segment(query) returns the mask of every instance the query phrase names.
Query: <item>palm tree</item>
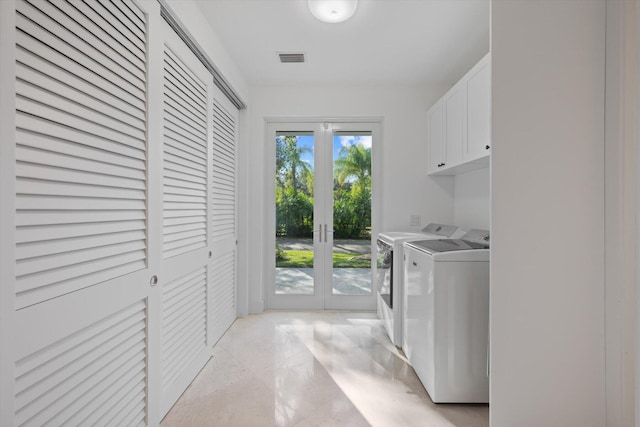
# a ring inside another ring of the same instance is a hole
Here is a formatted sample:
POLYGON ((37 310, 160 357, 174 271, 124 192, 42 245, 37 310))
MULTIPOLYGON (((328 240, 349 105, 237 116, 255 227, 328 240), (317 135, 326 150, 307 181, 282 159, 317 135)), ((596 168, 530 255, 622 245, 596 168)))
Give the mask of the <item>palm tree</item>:
POLYGON ((334 161, 334 175, 339 185, 343 186, 345 182, 350 178, 355 179, 355 183, 360 192, 364 192, 371 187, 371 148, 365 148, 362 144, 355 144, 344 147, 340 149, 340 157, 334 161))
POLYGON ((344 238, 363 238, 367 229, 371 224, 371 148, 366 148, 361 144, 353 144, 341 148, 339 158, 334 161, 334 178, 335 182, 334 193, 334 223, 335 235, 344 238))
POLYGON ((309 185, 312 169, 310 164, 302 160, 302 155, 311 151, 310 148, 298 146, 296 136, 278 136, 276 139, 276 178, 279 185, 284 189, 289 184, 294 193, 297 194, 298 189, 301 188, 300 182, 304 183, 307 188, 307 193, 310 193, 309 185))
POLYGON ((312 150, 308 147, 298 145, 298 138, 294 136, 276 136, 276 181, 277 185, 276 192, 276 226, 280 233, 292 237, 305 237, 312 231, 313 205, 313 173, 311 165, 302 159, 304 154, 312 150))

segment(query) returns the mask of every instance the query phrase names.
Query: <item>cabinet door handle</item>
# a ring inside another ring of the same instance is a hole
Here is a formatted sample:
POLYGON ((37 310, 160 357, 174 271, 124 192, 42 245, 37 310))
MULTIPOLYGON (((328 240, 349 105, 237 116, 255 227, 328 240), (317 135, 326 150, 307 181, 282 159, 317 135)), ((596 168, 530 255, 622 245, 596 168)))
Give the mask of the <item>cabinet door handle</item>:
POLYGON ((413 266, 416 266, 417 268, 417 263, 414 261, 412 261, 413 266))
POLYGON ((489 144, 488 146, 487 144, 485 147, 486 150, 489 150, 490 148, 489 144))

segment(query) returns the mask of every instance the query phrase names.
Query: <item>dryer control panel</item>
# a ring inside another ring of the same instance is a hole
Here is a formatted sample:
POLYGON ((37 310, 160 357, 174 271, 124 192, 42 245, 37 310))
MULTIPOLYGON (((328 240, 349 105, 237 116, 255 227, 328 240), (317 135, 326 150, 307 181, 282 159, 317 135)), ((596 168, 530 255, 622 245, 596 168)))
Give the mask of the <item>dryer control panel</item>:
POLYGON ((488 230, 476 229, 471 229, 461 238, 467 241, 485 244, 488 245, 490 241, 490 233, 488 230))

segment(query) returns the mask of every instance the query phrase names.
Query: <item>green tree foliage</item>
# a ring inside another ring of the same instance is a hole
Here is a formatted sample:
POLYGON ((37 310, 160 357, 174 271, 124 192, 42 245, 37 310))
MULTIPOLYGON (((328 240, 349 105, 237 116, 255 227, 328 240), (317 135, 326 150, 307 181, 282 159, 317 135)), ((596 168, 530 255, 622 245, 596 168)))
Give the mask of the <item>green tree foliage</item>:
POLYGON ((292 237, 308 237, 312 236, 313 224, 313 199, 309 196, 301 192, 294 192, 292 188, 285 188, 284 190, 276 189, 276 204, 277 208, 276 215, 276 229, 277 235, 292 237))
POLYGON ((278 235, 293 237, 308 237, 312 235, 313 223, 313 172, 310 164, 302 160, 302 155, 310 151, 308 148, 298 146, 296 136, 277 136, 276 141, 276 230, 278 235))
POLYGON ((339 157, 335 162, 334 176, 339 185, 344 185, 345 182, 350 179, 354 180, 355 188, 364 193, 368 188, 369 192, 371 188, 371 148, 365 148, 362 144, 354 144, 341 148, 339 157))
MULTIPOLYGON (((276 231, 279 236, 296 237, 311 237, 313 228, 313 168, 301 158, 310 149, 298 146, 296 136, 277 136, 276 141, 276 231)), ((371 226, 371 149, 359 144, 353 144, 341 149, 339 157, 334 164, 334 238, 368 239, 371 226)))
POLYGON ((368 238, 371 226, 371 148, 365 148, 362 144, 354 144, 341 148, 339 159, 334 161, 334 235, 338 238, 348 238, 355 239, 368 238))

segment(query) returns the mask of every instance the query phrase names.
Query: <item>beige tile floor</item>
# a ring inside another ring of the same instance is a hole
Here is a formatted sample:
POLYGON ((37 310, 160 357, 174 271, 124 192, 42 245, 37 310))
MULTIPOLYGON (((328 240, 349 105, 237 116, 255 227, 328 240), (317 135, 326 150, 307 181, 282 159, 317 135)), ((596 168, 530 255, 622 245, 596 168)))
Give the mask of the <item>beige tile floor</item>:
POLYGON ((487 405, 473 405, 433 404, 404 356, 390 342, 380 321, 374 313, 326 312, 267 312, 237 320, 216 345, 211 359, 163 420, 163 427, 178 426, 370 426, 480 427, 489 425, 489 409, 487 405))

